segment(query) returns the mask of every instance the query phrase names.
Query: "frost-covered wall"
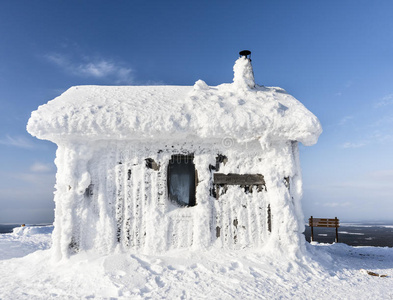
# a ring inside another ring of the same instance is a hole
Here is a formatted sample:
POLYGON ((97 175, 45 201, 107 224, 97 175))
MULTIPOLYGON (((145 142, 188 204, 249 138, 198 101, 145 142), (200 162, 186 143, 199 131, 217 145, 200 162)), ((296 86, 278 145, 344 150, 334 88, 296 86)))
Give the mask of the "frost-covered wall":
POLYGON ((158 142, 154 143, 118 141, 97 141, 82 144, 74 143, 59 145, 56 161, 58 169, 55 199, 56 203, 55 229, 53 235, 53 246, 57 257, 64 257, 76 251, 94 249, 102 253, 108 253, 117 248, 132 249, 148 253, 157 253, 180 248, 205 249, 212 247, 235 249, 246 247, 264 247, 267 243, 300 244, 296 235, 300 234, 303 228, 299 198, 300 188, 300 176, 297 164, 297 143, 291 142, 278 143, 262 148, 259 141, 239 144, 232 140, 207 141, 167 144, 158 142), (169 200, 167 186, 167 167, 172 154, 193 154, 198 178, 196 193, 196 207, 182 207, 169 200), (216 165, 217 153, 227 156, 225 163, 220 163, 220 173, 251 174, 263 174, 266 183, 261 191, 256 187, 246 192, 244 187, 237 185, 231 185, 219 191, 219 196, 214 194, 213 170, 209 166, 216 165), (153 159, 160 168, 155 170, 146 166, 146 158, 153 159))

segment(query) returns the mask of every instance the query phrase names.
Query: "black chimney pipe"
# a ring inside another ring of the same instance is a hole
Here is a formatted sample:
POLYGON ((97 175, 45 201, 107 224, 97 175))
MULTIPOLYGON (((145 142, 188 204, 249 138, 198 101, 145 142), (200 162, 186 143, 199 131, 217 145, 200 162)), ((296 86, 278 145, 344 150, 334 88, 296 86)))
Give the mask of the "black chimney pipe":
POLYGON ((250 59, 251 57, 251 51, 247 50, 243 50, 239 52, 239 54, 242 58, 243 55, 244 57, 250 59))

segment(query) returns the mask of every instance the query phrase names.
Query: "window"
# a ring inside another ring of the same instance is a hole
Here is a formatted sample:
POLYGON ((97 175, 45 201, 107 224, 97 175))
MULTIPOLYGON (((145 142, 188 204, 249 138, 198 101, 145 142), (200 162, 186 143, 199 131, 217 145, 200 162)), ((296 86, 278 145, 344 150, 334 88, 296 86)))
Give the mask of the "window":
POLYGON ((196 204, 195 194, 196 190, 196 170, 193 161, 194 155, 172 155, 171 159, 168 166, 168 179, 167 177, 169 199, 174 202, 181 206, 195 206, 196 204))

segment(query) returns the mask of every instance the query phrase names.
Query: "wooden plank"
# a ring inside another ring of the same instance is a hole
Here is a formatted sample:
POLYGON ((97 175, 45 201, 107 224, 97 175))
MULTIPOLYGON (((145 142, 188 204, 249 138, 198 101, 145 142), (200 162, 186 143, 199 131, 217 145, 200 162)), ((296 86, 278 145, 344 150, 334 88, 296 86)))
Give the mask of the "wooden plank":
POLYGON ((332 221, 320 221, 312 220, 313 223, 329 224, 331 223, 331 224, 335 223, 339 223, 339 222, 334 220, 332 221))
POLYGON ((314 226, 339 226, 339 223, 325 223, 313 222, 313 223, 309 223, 310 227, 311 225, 312 224, 314 226))
POLYGON ((230 174, 214 173, 214 184, 218 184, 237 185, 265 185, 264 176, 260 174, 230 174))
POLYGON ((333 219, 329 218, 315 218, 311 217, 310 219, 309 217, 309 226, 312 227, 323 227, 334 228, 338 228, 339 226, 339 220, 337 217, 333 219))
POLYGON ((314 222, 311 223, 311 222, 308 224, 313 224, 314 226, 319 225, 329 225, 334 226, 339 225, 341 224, 333 222, 329 223, 314 222))
POLYGON ((338 225, 333 225, 319 224, 315 224, 315 223, 309 226, 316 227, 321 227, 332 228, 341 227, 338 225))
POLYGON ((312 215, 309 219, 309 225, 311 228, 311 242, 315 241, 314 240, 313 235, 313 217, 312 215))
POLYGON ((339 223, 337 222, 318 222, 312 221, 314 222, 309 222, 309 224, 313 224, 328 225, 339 225, 339 223))
POLYGON ((330 218, 332 219, 324 218, 313 218, 313 221, 316 222, 335 222, 340 220, 338 219, 330 218))

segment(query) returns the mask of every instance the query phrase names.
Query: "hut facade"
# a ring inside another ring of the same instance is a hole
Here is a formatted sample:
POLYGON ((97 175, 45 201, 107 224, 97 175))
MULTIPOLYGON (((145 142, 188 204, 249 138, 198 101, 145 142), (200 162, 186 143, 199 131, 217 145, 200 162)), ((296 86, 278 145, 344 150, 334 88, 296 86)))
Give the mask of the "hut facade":
POLYGON ((308 145, 315 144, 322 130, 318 119, 293 97, 280 88, 255 85, 250 58, 242 56, 235 62, 233 83, 211 87, 199 79, 194 86, 79 86, 73 87, 32 113, 27 129, 33 136, 54 142, 58 145, 55 163, 57 167, 55 202, 55 228, 53 234, 53 249, 57 258, 66 257, 75 252, 92 249, 106 254, 117 248, 124 250, 158 253, 180 248, 192 249, 262 247, 269 245, 283 245, 288 248, 298 248, 305 240, 301 235, 304 225, 300 202, 302 187, 298 149, 298 142, 308 145))

